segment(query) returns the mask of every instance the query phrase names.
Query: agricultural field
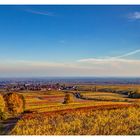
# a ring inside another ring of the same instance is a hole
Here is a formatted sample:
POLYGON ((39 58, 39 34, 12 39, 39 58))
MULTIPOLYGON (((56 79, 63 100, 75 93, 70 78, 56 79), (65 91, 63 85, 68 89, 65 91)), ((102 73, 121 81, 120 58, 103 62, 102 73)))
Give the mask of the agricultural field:
MULTIPOLYGON (((26 93, 26 95, 23 93, 19 93, 23 95, 24 95, 26 104, 25 110, 29 110, 41 112, 50 111, 61 110, 66 109, 70 109, 83 107, 92 106, 102 105, 119 104, 130 104, 129 100, 131 101, 137 100, 135 99, 128 99, 128 102, 126 99, 128 98, 124 98, 123 95, 117 95, 113 93, 106 93, 96 92, 98 93, 90 92, 86 92, 82 93, 82 95, 91 97, 92 96, 96 96, 96 98, 100 98, 102 97, 100 96, 105 94, 102 99, 104 100, 99 101, 95 99, 91 100, 81 99, 73 97, 73 102, 69 104, 63 104, 65 93, 65 92, 52 91, 48 93, 46 92, 40 93, 36 92, 30 93, 26 93), (118 102, 114 101, 113 98, 117 99, 118 102), (103 99, 106 97, 108 100, 107 101, 103 99), (109 97, 111 97, 111 98, 107 98, 109 97), (122 101, 120 100, 121 98, 122 100, 122 101), (116 97, 117 96, 119 97, 116 97)), ((70 94, 72 94, 71 92, 70 94)))
MULTIPOLYGON (((110 92, 103 92, 89 90, 69 91, 63 91, 53 90, 51 91, 20 91, 15 93, 23 96, 25 101, 24 112, 14 117, 9 115, 6 120, 1 121, 0 130, 1 135, 136 135, 140 134, 140 98, 129 98, 128 95, 110 92), (72 101, 70 103, 64 104, 65 97, 68 93, 72 97, 72 101), (81 96, 79 98, 74 95, 78 92, 81 96)), ((114 87, 111 88, 118 88, 122 90, 128 90, 128 86, 120 87, 118 86, 114 87)), ((100 88, 104 88, 104 86, 100 86, 100 88)), ((130 87, 135 89, 135 86, 130 87)), ((90 89, 88 86, 85 88, 90 89)))
POLYGON ((127 107, 129 108, 117 109, 110 109, 110 110, 105 108, 102 110, 93 110, 92 108, 88 109, 76 110, 67 111, 55 112, 48 114, 42 113, 41 115, 39 114, 27 114, 22 117, 17 123, 13 130, 9 134, 16 135, 139 135, 140 133, 140 110, 139 108, 131 107, 127 107))

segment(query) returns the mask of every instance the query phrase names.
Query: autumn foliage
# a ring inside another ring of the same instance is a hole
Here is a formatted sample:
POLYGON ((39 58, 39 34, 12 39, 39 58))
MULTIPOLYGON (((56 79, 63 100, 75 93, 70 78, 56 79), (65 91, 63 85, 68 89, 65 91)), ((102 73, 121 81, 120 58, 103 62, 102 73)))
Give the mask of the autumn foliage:
POLYGON ((70 94, 67 93, 64 98, 64 100, 63 104, 66 104, 74 102, 73 101, 73 96, 74 95, 70 94))
POLYGON ((3 97, 4 96, 0 94, 0 120, 3 120, 7 118, 5 110, 5 102, 3 97))
POLYGON ((15 115, 23 112, 24 110, 24 106, 25 104, 23 96, 19 94, 15 93, 9 93, 5 95, 4 98, 6 103, 7 111, 11 114, 15 115))
POLYGON ((140 118, 139 120, 140 112, 140 108, 138 107, 124 107, 126 108, 107 109, 103 108, 103 110, 85 109, 76 110, 70 111, 62 111, 48 114, 44 113, 34 113, 26 114, 19 120, 14 128, 11 132, 10 134, 15 135, 140 135, 140 118))
POLYGON ((0 112, 4 112, 5 106, 5 102, 3 97, 0 93, 0 112))

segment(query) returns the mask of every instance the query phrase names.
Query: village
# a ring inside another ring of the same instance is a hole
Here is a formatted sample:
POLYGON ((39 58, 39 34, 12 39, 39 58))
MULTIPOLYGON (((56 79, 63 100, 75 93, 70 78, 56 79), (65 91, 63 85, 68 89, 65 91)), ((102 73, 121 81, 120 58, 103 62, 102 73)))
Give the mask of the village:
POLYGON ((56 90, 60 91, 61 90, 77 90, 77 87, 75 86, 70 86, 63 84, 62 85, 58 83, 54 84, 56 83, 52 84, 8 84, 3 87, 6 91, 24 91, 22 90, 26 91, 24 90, 29 91, 45 91, 56 90))

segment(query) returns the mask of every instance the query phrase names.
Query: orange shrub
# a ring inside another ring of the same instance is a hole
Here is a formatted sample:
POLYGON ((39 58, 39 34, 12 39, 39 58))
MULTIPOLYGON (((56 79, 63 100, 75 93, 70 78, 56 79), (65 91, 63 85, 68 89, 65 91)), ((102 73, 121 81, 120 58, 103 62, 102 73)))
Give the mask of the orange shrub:
POLYGON ((7 119, 7 113, 5 111, 5 105, 6 107, 5 102, 3 97, 4 96, 0 94, 0 120, 4 120, 7 119))
POLYGON ((4 112, 5 106, 5 102, 3 97, 0 93, 0 111, 3 112, 4 112))
POLYGON ((71 94, 66 93, 66 95, 65 95, 63 104, 66 104, 74 102, 73 101, 73 95, 71 94))
POLYGON ((13 114, 13 115, 21 113, 24 111, 24 106, 25 104, 23 96, 19 94, 15 93, 9 93, 4 96, 6 102, 6 106, 9 113, 13 114))

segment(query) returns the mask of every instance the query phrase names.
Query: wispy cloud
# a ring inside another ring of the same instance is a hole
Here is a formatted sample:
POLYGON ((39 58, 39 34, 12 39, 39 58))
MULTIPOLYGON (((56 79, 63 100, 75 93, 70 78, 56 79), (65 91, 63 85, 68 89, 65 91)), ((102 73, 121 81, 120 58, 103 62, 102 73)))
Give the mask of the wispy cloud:
POLYGON ((39 61, 19 60, 8 60, 0 61, 0 66, 1 64, 0 71, 0 76, 140 76, 140 60, 130 60, 118 58, 119 59, 112 59, 108 58, 104 59, 92 59, 94 58, 86 60, 80 60, 79 62, 73 61, 75 62, 66 62, 68 63, 58 62, 39 61))
POLYGON ((125 53, 125 54, 113 57, 107 56, 103 58, 93 58, 81 59, 77 61, 80 62, 85 62, 92 63, 90 62, 95 63, 101 63, 99 64, 103 63, 118 62, 135 63, 134 62, 136 63, 137 61, 139 64, 140 60, 127 59, 124 57, 130 56, 135 54, 140 53, 140 49, 137 50, 135 50, 128 53, 125 53))
POLYGON ((136 20, 140 20, 140 12, 133 12, 135 13, 130 13, 128 16, 129 19, 136 20))
POLYGON ((98 76, 140 76, 140 72, 139 74, 140 68, 140 60, 136 59, 129 59, 125 58, 125 57, 133 55, 140 52, 140 50, 135 50, 133 51, 119 56, 113 57, 108 56, 103 58, 93 58, 81 59, 77 61, 79 63, 83 65, 85 64, 86 67, 91 67, 89 68, 93 69, 93 73, 94 73, 98 76), (98 71, 99 72, 95 71, 95 67, 98 71))
POLYGON ((136 54, 140 52, 140 49, 136 50, 135 50, 125 54, 115 57, 116 58, 122 58, 136 54))
POLYGON ((8 60, 0 61, 0 76, 19 76, 17 75, 24 76, 140 76, 140 60, 127 59, 124 57, 128 56, 133 55, 140 52, 140 50, 135 50, 128 53, 124 54, 120 56, 113 57, 97 58, 93 58, 81 59, 77 61, 69 62, 58 62, 40 61, 20 60, 8 60))
POLYGON ((41 11, 30 9, 25 9, 25 11, 30 13, 39 15, 50 16, 54 16, 54 14, 50 12, 46 11, 41 11))
POLYGON ((69 76, 73 75, 77 76, 86 73, 86 71, 90 72, 90 68, 85 67, 80 64, 75 63, 75 62, 70 63, 66 63, 60 62, 62 63, 55 62, 41 61, 37 61, 19 60, 6 60, 4 61, 0 61, 0 66, 1 64, 0 71, 0 76, 3 75, 10 76, 8 75, 16 76, 20 75, 25 76, 23 75, 30 76, 69 76), (79 72, 80 70, 80 74, 79 72))
POLYGON ((127 59, 113 58, 88 58, 86 59, 81 59, 77 61, 80 62, 85 62, 90 63, 101 64, 114 63, 140 63, 140 60, 135 60, 127 59))

